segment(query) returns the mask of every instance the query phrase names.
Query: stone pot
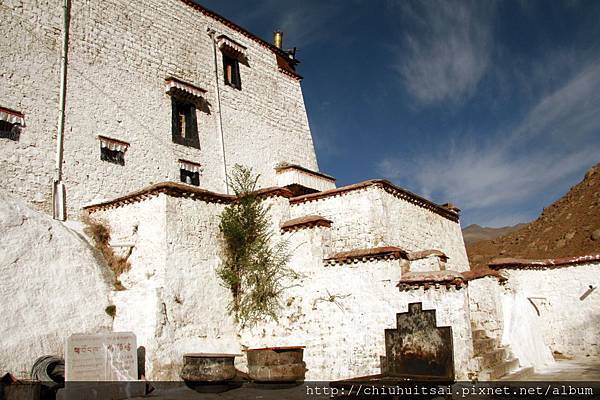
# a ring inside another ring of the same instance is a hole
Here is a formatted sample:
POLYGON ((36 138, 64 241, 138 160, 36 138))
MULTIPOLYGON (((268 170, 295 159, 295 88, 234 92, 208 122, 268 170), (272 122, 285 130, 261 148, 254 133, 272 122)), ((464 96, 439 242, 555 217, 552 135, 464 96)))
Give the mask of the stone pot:
POLYGON ((236 375, 236 370, 234 364, 234 358, 239 355, 231 354, 195 353, 188 353, 183 356, 184 360, 184 364, 180 374, 181 378, 187 383, 202 384, 210 384, 223 383, 234 379, 236 375))
POLYGON ((248 374, 251 379, 257 382, 293 382, 305 380, 306 365, 303 359, 303 352, 304 346, 295 346, 293 347, 275 347, 246 350, 248 365, 248 374))

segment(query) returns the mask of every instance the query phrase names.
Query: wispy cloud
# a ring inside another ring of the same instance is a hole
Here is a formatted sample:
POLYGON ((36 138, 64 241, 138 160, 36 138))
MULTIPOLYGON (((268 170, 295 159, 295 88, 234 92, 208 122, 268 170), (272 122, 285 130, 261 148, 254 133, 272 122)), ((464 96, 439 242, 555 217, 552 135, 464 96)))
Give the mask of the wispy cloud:
POLYGON ((481 147, 465 147, 443 154, 439 152, 414 160, 403 161, 392 158, 386 158, 380 164, 380 171, 387 177, 401 181, 406 180, 415 182, 420 192, 426 196, 437 197, 439 201, 450 200, 467 210, 485 209, 517 202, 528 198, 553 184, 591 164, 598 159, 598 152, 588 147, 564 155, 559 152, 524 154, 514 157, 508 148, 491 146, 487 148, 481 147))
POLYGON ((579 144, 580 140, 594 134, 600 134, 600 59, 588 65, 563 87, 546 96, 532 109, 523 125, 516 131, 516 135, 543 135, 550 139, 558 140, 562 138, 567 139, 566 144, 579 144))
POLYGON ((335 15, 339 13, 339 8, 332 7, 331 3, 322 2, 303 7, 301 2, 293 2, 278 18, 279 24, 279 28, 284 31, 286 36, 290 39, 290 43, 302 47, 308 46, 324 37, 327 33, 327 27, 331 25, 332 20, 335 15))
POLYGON ((422 104, 430 104, 446 100, 460 102, 473 93, 488 68, 492 45, 492 19, 496 5, 490 1, 426 1, 420 2, 406 1, 394 3, 394 8, 398 8, 399 22, 405 27, 400 47, 397 52, 397 70, 408 93, 422 104))
POLYGON ((532 198, 573 176, 600 160, 600 61, 590 63, 561 87, 540 99, 515 128, 507 132, 501 130, 492 135, 457 135, 458 139, 443 148, 434 149, 427 155, 409 159, 390 157, 383 159, 379 164, 379 170, 387 177, 412 186, 418 191, 439 201, 450 200, 457 203, 470 215, 489 216, 482 223, 511 219, 507 206, 532 198), (503 207, 507 214, 501 215, 493 211, 503 207))
POLYGON ((278 29, 284 31, 284 45, 296 46, 304 48, 314 43, 327 35, 332 35, 336 33, 330 29, 333 24, 337 26, 351 22, 346 19, 341 21, 339 17, 344 10, 345 2, 328 2, 309 0, 301 2, 289 0, 261 0, 253 3, 252 9, 235 18, 243 24, 252 24, 258 21, 268 20, 272 25, 272 30, 278 29))

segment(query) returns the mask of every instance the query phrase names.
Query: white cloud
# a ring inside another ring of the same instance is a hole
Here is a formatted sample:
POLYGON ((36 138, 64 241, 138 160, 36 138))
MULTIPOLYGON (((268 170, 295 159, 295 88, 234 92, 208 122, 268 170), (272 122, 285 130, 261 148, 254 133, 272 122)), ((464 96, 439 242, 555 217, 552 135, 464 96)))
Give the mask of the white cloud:
POLYGON ((564 86, 543 98, 530 112, 524 124, 516 131, 516 135, 541 135, 550 136, 556 139, 562 137, 569 138, 569 143, 573 143, 573 137, 584 138, 592 134, 599 135, 600 105, 600 60, 588 65, 564 86))
POLYGON ((520 124, 510 132, 499 132, 485 140, 476 140, 473 135, 466 135, 444 148, 432 149, 431 153, 408 159, 389 157, 380 162, 379 169, 385 176, 412 187, 425 196, 431 196, 438 201, 452 201, 472 216, 488 216, 486 221, 478 221, 484 224, 511 220, 510 207, 537 196, 557 185, 565 186, 567 181, 600 160, 600 76, 600 62, 593 62, 557 90, 540 99, 531 109, 520 124), (497 214, 501 208, 504 214, 497 214))
POLYGON ((422 104, 430 104, 446 100, 459 102, 472 94, 488 68, 492 44, 492 20, 495 4, 489 1, 428 1, 415 3, 406 1, 398 3, 400 18, 399 22, 405 30, 401 48, 397 54, 397 68, 407 92, 422 104))
POLYGON ((380 163, 380 171, 386 176, 399 181, 407 180, 417 183, 419 193, 437 198, 441 201, 447 200, 457 203, 461 208, 470 210, 485 209, 502 206, 529 198, 551 185, 590 165, 598 160, 599 154, 592 148, 584 148, 566 155, 558 153, 541 153, 522 154, 515 158, 508 149, 482 148, 471 147, 445 154, 436 154, 408 162, 399 162, 395 159, 387 158, 380 163))

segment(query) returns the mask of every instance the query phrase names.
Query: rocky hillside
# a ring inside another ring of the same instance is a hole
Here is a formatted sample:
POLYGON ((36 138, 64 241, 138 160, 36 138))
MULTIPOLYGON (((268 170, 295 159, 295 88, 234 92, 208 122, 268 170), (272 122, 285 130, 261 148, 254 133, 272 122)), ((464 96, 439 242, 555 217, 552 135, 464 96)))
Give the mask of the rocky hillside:
POLYGON ((589 170, 582 181, 570 189, 568 193, 560 199, 543 210, 538 219, 511 233, 492 240, 481 241, 467 245, 467 250, 472 269, 483 267, 492 259, 497 257, 540 258, 552 258, 585 255, 595 253, 600 253, 600 162, 589 170))
POLYGON ((503 236, 520 229, 526 225, 525 223, 521 223, 516 225, 497 228, 483 227, 477 224, 472 224, 463 229, 462 231, 465 244, 469 245, 483 240, 491 240, 503 236))

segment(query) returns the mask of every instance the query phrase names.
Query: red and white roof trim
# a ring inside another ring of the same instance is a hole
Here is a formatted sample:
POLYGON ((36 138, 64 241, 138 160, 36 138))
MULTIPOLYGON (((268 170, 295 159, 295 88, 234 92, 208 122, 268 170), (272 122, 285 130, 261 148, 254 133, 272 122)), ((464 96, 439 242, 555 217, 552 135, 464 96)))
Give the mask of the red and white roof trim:
POLYGON ((24 115, 21 113, 7 108, 1 107, 0 108, 0 121, 4 121, 9 123, 12 124, 18 124, 22 126, 24 126, 24 115))
POLYGON ((196 173, 200 173, 201 171, 201 165, 197 163, 192 162, 180 159, 179 162, 179 167, 184 170, 189 172, 196 173))
POLYGON ((217 37, 217 44, 220 50, 226 50, 235 53, 236 55, 245 56, 246 47, 242 45, 230 38, 225 35, 221 35, 217 37))
POLYGON ((99 135, 98 137, 100 141, 101 148, 107 148, 112 151, 114 151, 125 152, 128 148, 130 146, 129 143, 115 139, 99 135))
POLYGON ((178 79, 170 77, 165 80, 165 89, 166 93, 171 93, 175 91, 183 92, 187 94, 195 97, 200 98, 206 93, 206 90, 198 87, 191 84, 178 79))

